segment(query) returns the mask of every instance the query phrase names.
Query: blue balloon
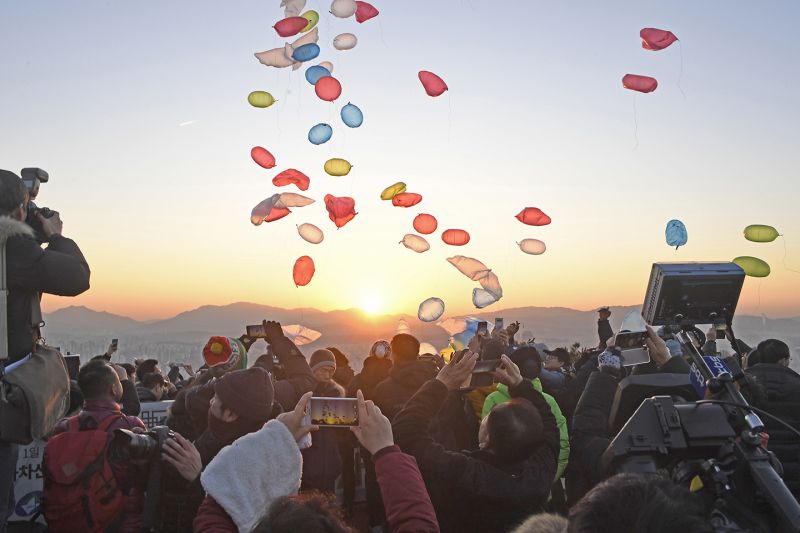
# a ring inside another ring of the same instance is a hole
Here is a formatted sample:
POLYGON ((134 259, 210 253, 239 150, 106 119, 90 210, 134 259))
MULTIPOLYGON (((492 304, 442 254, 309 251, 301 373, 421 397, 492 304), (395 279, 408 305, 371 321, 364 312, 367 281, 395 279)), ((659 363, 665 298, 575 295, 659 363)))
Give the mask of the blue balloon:
POLYGON ((311 128, 308 134, 308 138, 311 143, 315 145, 319 145, 324 143, 328 141, 332 136, 333 131, 331 126, 327 124, 321 123, 311 128))
POLYGON ((666 237, 666 241, 668 245, 678 247, 685 245, 688 241, 688 233, 684 223, 679 220, 670 220, 667 224, 665 233, 666 237))
POLYGON ((299 47, 294 50, 292 57, 295 61, 303 62, 311 60, 319 56, 320 53, 320 49, 318 45, 314 43, 309 43, 299 47))
POLYGON ((341 118, 346 125, 352 128, 356 128, 362 125, 363 121, 363 114, 359 108, 351 103, 349 103, 343 107, 341 111, 341 118))
POLYGON ((310 84, 315 85, 319 79, 323 77, 330 76, 331 72, 327 68, 317 65, 308 68, 305 73, 305 77, 310 84))

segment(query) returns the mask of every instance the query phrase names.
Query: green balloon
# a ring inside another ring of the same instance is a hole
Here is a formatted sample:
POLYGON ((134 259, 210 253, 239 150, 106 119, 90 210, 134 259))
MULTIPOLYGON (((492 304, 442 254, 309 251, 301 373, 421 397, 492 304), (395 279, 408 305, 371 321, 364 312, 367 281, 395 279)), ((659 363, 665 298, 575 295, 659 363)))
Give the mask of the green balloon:
POLYGON ((742 256, 734 258, 732 262, 741 267, 748 276, 761 278, 769 276, 771 270, 769 265, 764 260, 749 256, 742 256))
POLYGON ((779 235, 778 231, 774 227, 766 225, 755 224, 747 226, 744 230, 744 235, 747 240, 762 243, 773 242, 779 235))
POLYGON ((269 93, 264 91, 252 91, 248 96, 248 102, 253 106, 259 108, 266 108, 272 105, 276 101, 273 96, 269 93))

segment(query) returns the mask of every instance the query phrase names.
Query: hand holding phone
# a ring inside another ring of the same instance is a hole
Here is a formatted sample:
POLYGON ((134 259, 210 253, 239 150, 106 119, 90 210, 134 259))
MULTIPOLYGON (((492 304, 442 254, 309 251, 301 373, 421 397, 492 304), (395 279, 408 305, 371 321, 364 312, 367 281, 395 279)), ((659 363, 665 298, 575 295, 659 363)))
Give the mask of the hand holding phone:
POLYGON ((379 451, 394 444, 391 423, 387 417, 383 415, 378 407, 371 401, 365 401, 361 390, 357 390, 357 405, 359 422, 358 426, 351 427, 351 430, 362 445, 373 455, 379 451))
POLYGON ((520 384, 523 379, 519 367, 506 355, 501 355, 500 364, 494 372, 494 376, 497 381, 504 384, 509 387, 512 388, 520 384))
POLYGON ((436 379, 443 383, 449 390, 456 390, 461 387, 464 382, 469 380, 478 358, 478 354, 468 350, 463 350, 454 354, 451 362, 443 367, 439 372, 436 379))
POLYGON ((281 414, 275 419, 283 423, 294 437, 296 441, 300 441, 304 436, 317 429, 316 427, 303 421, 306 417, 306 411, 311 398, 314 392, 308 392, 301 397, 293 410, 281 414))

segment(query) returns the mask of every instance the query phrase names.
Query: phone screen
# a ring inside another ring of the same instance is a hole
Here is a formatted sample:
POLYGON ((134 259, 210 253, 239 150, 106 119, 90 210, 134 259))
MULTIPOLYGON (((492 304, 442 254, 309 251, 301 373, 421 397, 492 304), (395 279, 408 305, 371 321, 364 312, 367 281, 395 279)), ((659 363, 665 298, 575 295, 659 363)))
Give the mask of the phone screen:
POLYGON ((495 319, 494 326, 495 330, 499 330, 503 329, 504 325, 504 320, 502 317, 498 317, 496 318, 495 319))
POLYGON ((256 325, 246 325, 246 335, 251 338, 265 338, 265 334, 263 324, 256 325))
POLYGON ((498 359, 493 360, 477 361, 471 374, 464 382, 460 388, 464 390, 472 389, 489 386, 494 382, 494 378, 493 373, 502 362, 498 359))
POLYGON ((640 332, 621 332, 616 335, 616 344, 619 349, 625 351, 623 350, 637 349, 641 348, 645 345, 645 341, 648 335, 646 331, 640 332))
POLYGON ((341 398, 311 397, 309 404, 309 412, 312 424, 325 427, 345 427, 358 426, 358 415, 357 400, 353 398, 341 398))
POLYGON ((477 329, 476 333, 479 335, 484 335, 488 334, 488 323, 485 321, 480 321, 479 323, 478 321, 477 329))
POLYGON ((118 346, 118 339, 114 338, 111 342, 112 347, 116 349, 118 346))

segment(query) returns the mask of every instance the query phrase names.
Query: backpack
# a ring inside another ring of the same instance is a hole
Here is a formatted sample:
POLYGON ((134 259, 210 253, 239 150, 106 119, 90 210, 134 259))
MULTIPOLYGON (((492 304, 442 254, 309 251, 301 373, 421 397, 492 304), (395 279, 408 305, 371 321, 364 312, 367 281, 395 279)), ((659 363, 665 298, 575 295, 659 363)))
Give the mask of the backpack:
POLYGON ((109 416, 94 429, 80 429, 78 415, 68 418, 68 430, 51 438, 46 445, 43 458, 44 476, 43 509, 50 531, 71 531, 102 532, 116 521, 123 512, 127 498, 114 476, 108 457, 108 445, 111 439, 108 428, 121 417, 109 416))

